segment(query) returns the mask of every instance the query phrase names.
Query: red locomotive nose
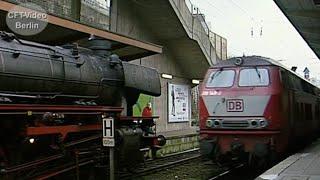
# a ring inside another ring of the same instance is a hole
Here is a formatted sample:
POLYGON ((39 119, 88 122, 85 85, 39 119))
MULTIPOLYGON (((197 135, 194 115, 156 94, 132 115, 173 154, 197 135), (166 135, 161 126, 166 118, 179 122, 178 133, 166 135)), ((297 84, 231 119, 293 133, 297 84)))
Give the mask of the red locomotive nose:
POLYGON ((200 97, 199 102, 199 107, 200 111, 199 114, 200 122, 199 124, 200 128, 205 128, 206 126, 206 121, 208 118, 209 114, 206 106, 205 105, 203 100, 202 97, 200 97))
POLYGON ((219 158, 221 155, 232 159, 237 155, 241 156, 244 154, 264 158, 270 151, 283 152, 287 146, 288 132, 288 114, 290 103, 294 100, 285 88, 283 82, 290 82, 285 74, 286 70, 276 64, 274 64, 266 58, 254 56, 250 57, 244 57, 241 62, 234 58, 220 63, 209 69, 205 77, 201 88, 199 104, 200 113, 200 127, 201 147, 206 147, 205 150, 212 149, 208 153, 219 158), (281 80, 281 78, 287 78, 287 80, 281 80))

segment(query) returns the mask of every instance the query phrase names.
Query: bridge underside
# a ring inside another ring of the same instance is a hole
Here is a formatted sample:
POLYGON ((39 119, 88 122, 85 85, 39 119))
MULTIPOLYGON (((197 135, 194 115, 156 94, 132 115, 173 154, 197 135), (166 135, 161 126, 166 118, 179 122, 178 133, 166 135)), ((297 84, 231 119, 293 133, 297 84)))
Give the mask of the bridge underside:
MULTIPOLYGON (((161 44, 168 48, 173 55, 175 60, 181 67, 186 78, 195 79, 202 79, 206 71, 212 64, 216 63, 216 56, 208 34, 206 34, 205 30, 201 23, 196 16, 192 15, 188 9, 184 1, 158 0, 147 1, 143 0, 131 0, 132 9, 135 9, 142 20, 157 38, 160 40, 161 44)), ((128 3, 130 2, 118 1, 124 3, 128 3)))

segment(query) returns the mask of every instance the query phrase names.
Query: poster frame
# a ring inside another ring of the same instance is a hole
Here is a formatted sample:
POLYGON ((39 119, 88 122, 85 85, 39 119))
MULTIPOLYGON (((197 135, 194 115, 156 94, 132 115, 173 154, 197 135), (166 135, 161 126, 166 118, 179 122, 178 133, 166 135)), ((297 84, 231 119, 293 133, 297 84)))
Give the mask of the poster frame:
POLYGON ((191 118, 191 90, 190 85, 181 83, 173 83, 167 82, 167 103, 166 101, 167 105, 167 122, 168 124, 179 123, 189 123, 191 118), (170 85, 179 85, 188 86, 188 108, 187 106, 188 110, 188 118, 186 120, 182 121, 170 121, 169 108, 170 95, 169 88, 170 85))

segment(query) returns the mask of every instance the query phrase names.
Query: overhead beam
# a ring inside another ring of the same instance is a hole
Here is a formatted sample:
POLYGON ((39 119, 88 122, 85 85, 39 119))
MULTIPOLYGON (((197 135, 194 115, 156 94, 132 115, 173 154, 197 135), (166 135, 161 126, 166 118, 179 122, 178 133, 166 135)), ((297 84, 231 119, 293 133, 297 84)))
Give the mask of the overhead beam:
POLYGON ((288 15, 289 16, 307 17, 310 18, 320 18, 320 10, 316 9, 317 10, 286 10, 286 12, 288 15))
POLYGON ((126 47, 129 45, 123 44, 115 44, 117 45, 112 45, 110 50, 113 51, 119 49, 121 49, 126 47))
POLYGON ((320 34, 316 33, 313 33, 300 31, 304 38, 305 37, 307 41, 312 40, 318 40, 316 41, 320 40, 320 34))
MULTIPOLYGON (((319 52, 320 50, 320 48, 316 47, 312 47, 312 48, 315 52, 319 52)), ((319 55, 319 54, 318 53, 318 55, 319 55)))
POLYGON ((302 33, 306 33, 309 34, 307 33, 312 34, 320 34, 320 28, 312 27, 305 28, 307 27, 304 28, 298 27, 299 31, 300 29, 302 33))
MULTIPOLYGON (((311 30, 312 32, 312 29, 320 29, 320 22, 319 24, 309 23, 305 23, 303 24, 296 24, 296 27, 299 29, 305 29, 307 31, 311 30)), ((294 21, 294 20, 292 21, 296 23, 298 21, 294 21)))
POLYGON ((149 51, 150 52, 143 52, 138 54, 123 56, 120 58, 123 60, 128 61, 136 59, 143 57, 149 56, 155 54, 153 53, 149 51))
POLYGON ((282 0, 274 0, 274 1, 283 13, 301 36, 317 56, 319 59, 320 57, 320 49, 316 48, 316 47, 311 45, 309 41, 316 42, 320 42, 320 34, 315 31, 318 31, 313 29, 318 29, 319 25, 315 25, 310 23, 310 25, 306 23, 301 23, 303 24, 302 26, 300 21, 296 20, 299 17, 303 17, 318 21, 319 21, 320 17, 320 10, 301 10, 299 6, 293 7, 292 7, 294 2, 298 4, 298 0, 296 0, 293 2, 286 1, 282 0))
POLYGON ((310 44, 309 42, 310 46, 314 47, 312 48, 320 49, 320 41, 316 43, 315 43, 310 42, 310 44))

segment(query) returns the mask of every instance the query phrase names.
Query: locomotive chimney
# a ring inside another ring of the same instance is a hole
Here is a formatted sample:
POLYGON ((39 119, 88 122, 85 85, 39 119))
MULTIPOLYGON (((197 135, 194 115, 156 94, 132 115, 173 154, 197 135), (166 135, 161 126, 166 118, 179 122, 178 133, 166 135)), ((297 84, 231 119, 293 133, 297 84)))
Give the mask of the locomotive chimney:
POLYGON ((92 35, 91 35, 89 39, 85 41, 82 41, 81 44, 84 47, 86 47, 94 51, 95 53, 96 54, 102 56, 110 56, 111 54, 111 50, 110 52, 111 46, 111 42, 103 39, 99 37, 92 35))

